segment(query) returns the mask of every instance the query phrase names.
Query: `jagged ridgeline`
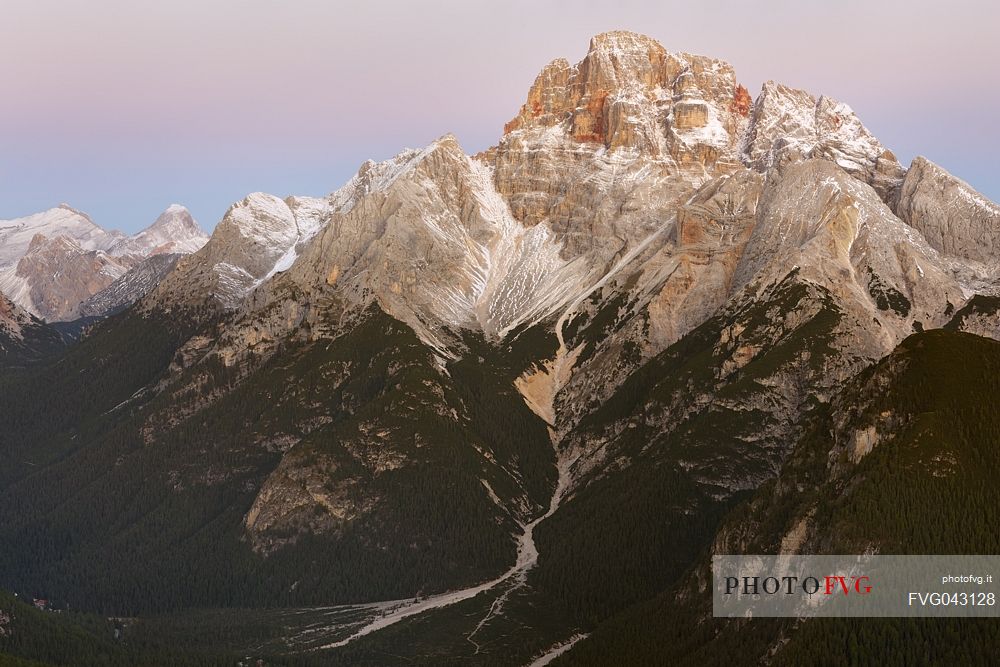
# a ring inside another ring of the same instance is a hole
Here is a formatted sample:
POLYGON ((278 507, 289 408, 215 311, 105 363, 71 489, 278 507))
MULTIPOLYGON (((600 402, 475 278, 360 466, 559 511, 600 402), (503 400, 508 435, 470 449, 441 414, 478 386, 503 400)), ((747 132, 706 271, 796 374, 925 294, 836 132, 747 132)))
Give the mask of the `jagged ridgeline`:
MULTIPOLYGON (((74 313, 108 315, 76 343, 14 304, 5 307, 0 350, 0 545, 0 587, 107 616, 139 616, 122 630, 156 664, 164 647, 181 648, 192 661, 232 654, 320 664, 524 664, 562 652, 561 664, 757 663, 763 655, 795 665, 817 630, 810 624, 766 624, 751 642, 744 625, 712 622, 701 583, 712 551, 990 551, 997 517, 988 474, 995 466, 996 425, 990 416, 1000 335, 1000 208, 922 157, 906 168, 868 132, 848 105, 768 81, 753 100, 727 62, 669 51, 643 35, 615 31, 596 36, 581 63, 556 60, 543 69, 495 147, 469 157, 451 135, 382 163, 367 162, 345 186, 326 197, 278 197, 257 192, 231 207, 203 248, 149 257, 80 302, 74 313), (810 528, 818 516, 837 528, 825 538, 810 528), (875 525, 856 520, 874 507, 885 511, 875 525)), ((937 636, 970 637, 966 651, 982 651, 996 637, 985 626, 884 622, 859 635, 860 648, 937 636)), ((900 652, 900 665, 938 654, 900 652)), ((835 638, 858 630, 844 622, 835 638)))
POLYGON ((116 313, 147 294, 174 265, 170 262, 180 255, 195 252, 209 240, 188 211, 180 205, 171 205, 149 227, 131 236, 101 228, 89 216, 64 204, 50 210, 14 220, 0 220, 0 290, 13 302, 32 315, 50 322, 78 323, 76 327, 68 326, 69 331, 79 330, 81 324, 91 324, 93 319, 116 313), (87 317, 91 322, 78 322, 87 317))

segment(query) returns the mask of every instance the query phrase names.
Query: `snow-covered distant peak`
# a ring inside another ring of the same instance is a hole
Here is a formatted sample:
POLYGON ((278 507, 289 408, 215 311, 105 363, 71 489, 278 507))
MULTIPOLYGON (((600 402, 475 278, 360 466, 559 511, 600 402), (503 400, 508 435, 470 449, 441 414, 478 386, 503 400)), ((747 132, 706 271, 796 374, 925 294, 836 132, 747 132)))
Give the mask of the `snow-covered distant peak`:
POLYGON ((89 216, 65 204, 44 211, 17 219, 0 220, 0 267, 15 264, 27 251, 34 236, 38 233, 50 238, 64 236, 72 240, 85 250, 107 250, 121 238, 121 233, 106 231, 94 223, 89 216))
POLYGON ((73 207, 69 204, 65 202, 61 202, 58 206, 43 213, 52 213, 56 211, 62 211, 85 219, 93 223, 92 219, 88 214, 83 211, 73 207))
POLYGON ((201 232, 187 208, 178 204, 171 204, 162 212, 148 229, 175 228, 181 228, 191 231, 201 232))
POLYGON ((202 247, 208 238, 184 207, 176 204, 170 206, 146 229, 128 238, 120 232, 102 229, 86 214, 65 203, 51 209, 13 220, 0 221, 0 291, 28 312, 51 321, 61 320, 75 315, 77 305, 118 278, 132 266, 151 256, 167 253, 192 253, 202 247))
POLYGON ((159 254, 172 253, 189 254, 198 251, 209 239, 185 207, 178 204, 171 204, 149 227, 132 236, 122 240, 111 249, 112 254, 120 256, 130 255, 143 258, 159 254))

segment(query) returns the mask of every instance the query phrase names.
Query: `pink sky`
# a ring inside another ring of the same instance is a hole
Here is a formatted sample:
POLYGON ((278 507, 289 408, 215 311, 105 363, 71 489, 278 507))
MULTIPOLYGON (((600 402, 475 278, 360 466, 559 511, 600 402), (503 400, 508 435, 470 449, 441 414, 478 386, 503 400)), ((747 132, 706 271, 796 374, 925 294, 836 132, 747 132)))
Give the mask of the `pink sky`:
POLYGON ((722 2, 373 2, 353 4, 304 0, 232 0, 163 2, 4 0, 0 35, 0 219, 23 215, 65 201, 90 213, 99 224, 133 231, 147 224, 172 201, 187 204, 205 228, 212 228, 230 203, 252 191, 320 195, 337 188, 366 158, 385 159, 406 146, 420 146, 451 130, 470 153, 490 145, 517 110, 538 70, 552 58, 582 59, 591 35, 611 29, 631 29, 654 36, 668 49, 698 52, 729 60, 752 93, 768 78, 851 103, 867 126, 905 162, 922 153, 997 200, 1000 138, 994 126, 1000 93, 1000 46, 994 34, 1000 15, 990 2, 722 2))

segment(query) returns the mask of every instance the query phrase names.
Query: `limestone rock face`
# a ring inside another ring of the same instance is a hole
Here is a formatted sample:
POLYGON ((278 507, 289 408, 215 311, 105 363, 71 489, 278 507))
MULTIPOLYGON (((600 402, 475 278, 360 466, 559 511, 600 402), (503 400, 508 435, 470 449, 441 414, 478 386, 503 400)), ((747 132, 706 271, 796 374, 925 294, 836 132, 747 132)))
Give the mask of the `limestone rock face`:
POLYGON ((761 201, 756 225, 735 273, 736 285, 763 283, 797 269, 801 278, 824 286, 859 323, 874 346, 866 349, 875 359, 888 352, 917 328, 941 327, 948 319, 948 304, 964 302, 962 288, 943 259, 927 242, 898 219, 872 188, 853 177, 828 160, 814 159, 793 163, 780 172, 772 173, 761 201))
POLYGON ((754 169, 765 170, 785 160, 814 157, 824 158, 834 162, 853 176, 873 186, 883 199, 887 199, 902 180, 904 171, 896 159, 862 124, 850 106, 824 96, 817 99, 807 92, 768 81, 763 86, 754 106, 743 144, 743 160, 754 169))
POLYGON ((505 134, 521 130, 563 127, 575 142, 603 145, 606 149, 629 148, 653 156, 684 153, 690 143, 705 139, 715 144, 730 143, 748 112, 746 91, 737 85, 732 67, 720 61, 700 56, 668 53, 657 41, 641 35, 625 32, 609 32, 594 37, 584 60, 572 67, 565 59, 557 59, 544 68, 529 91, 528 99, 516 117, 505 126, 505 134))
POLYGON ((490 336, 501 336, 515 327, 544 317, 575 294, 588 271, 580 262, 568 262, 560 256, 561 247, 545 224, 528 228, 517 222, 494 187, 488 168, 466 156, 450 134, 420 152, 400 154, 388 165, 362 167, 359 181, 378 171, 393 176, 368 185, 367 194, 350 207, 337 210, 289 272, 254 300, 266 304, 269 294, 291 289, 308 294, 334 294, 342 301, 360 306, 374 299, 388 313, 405 322, 438 347, 445 346, 449 330, 478 329, 490 336))
POLYGON ((225 247, 225 258, 232 269, 243 272, 251 278, 258 279, 267 274, 281 257, 298 240, 298 230, 295 217, 288 203, 272 195, 255 193, 230 208, 219 225, 214 237, 214 245, 225 247))
POLYGON ((30 310, 48 321, 60 321, 72 319, 78 304, 107 287, 130 268, 132 260, 113 256, 101 250, 86 250, 68 236, 47 237, 38 233, 16 265, 0 272, 0 289, 22 302, 30 305, 30 310))
POLYGON ((339 529, 365 511, 373 504, 373 499, 364 499, 355 480, 350 479, 336 483, 337 464, 324 456, 320 462, 303 462, 300 450, 293 450, 284 457, 276 470, 269 476, 245 518, 246 531, 256 550, 266 553, 294 542, 301 534, 318 534, 339 529), (287 536, 281 539, 273 534, 283 532, 287 536), (316 507, 323 508, 321 512, 314 511, 316 507))
MULTIPOLYGON (((663 268, 656 267, 660 273, 669 272, 658 292, 649 304, 649 331, 645 346, 650 351, 659 351, 707 319, 723 305, 732 291, 734 273, 745 245, 756 224, 757 204, 764 187, 764 178, 758 173, 743 169, 706 183, 677 209, 676 248, 668 254, 663 268)), ((644 271, 648 276, 652 267, 645 267, 644 271)))
MULTIPOLYGON (((956 278, 950 262, 894 215, 874 190, 827 159, 794 160, 770 169, 766 176, 744 169, 705 184, 676 210, 676 227, 666 239, 657 239, 653 255, 638 255, 602 293, 601 303, 614 304, 624 293, 627 307, 617 307, 615 327, 597 340, 578 335, 569 341, 570 350, 581 344, 587 347, 554 401, 563 427, 570 430, 582 414, 581 407, 605 401, 622 378, 715 315, 747 311, 776 285, 789 279, 830 296, 843 316, 831 341, 846 359, 840 370, 846 376, 857 369, 856 360, 874 361, 884 356, 915 330, 943 326, 963 301, 966 287, 956 278)), ((734 355, 722 367, 723 376, 737 371, 765 347, 730 329, 724 347, 734 355)), ((601 320, 601 306, 578 305, 578 317, 595 322, 601 320)))
POLYGON ((176 268, 152 295, 155 303, 209 303, 228 308, 234 307, 255 287, 268 278, 288 268, 296 260, 298 247, 316 233, 320 219, 326 218, 328 203, 322 200, 290 197, 284 200, 266 193, 254 193, 231 207, 217 226, 208 242, 197 252, 180 260, 176 268))
POLYGON ((182 255, 175 253, 170 254, 156 254, 134 266, 112 283, 79 304, 73 313, 73 317, 104 317, 122 311, 152 291, 174 268, 182 255))
POLYGON ((962 331, 981 336, 1000 340, 1000 296, 989 296, 976 294, 961 309, 956 312, 953 318, 944 328, 962 331))
MULTIPOLYGON (((605 321, 613 310, 615 325, 600 338, 577 335, 567 342, 569 349, 586 346, 554 401, 558 421, 569 430, 585 412, 581 407, 606 401, 622 378, 715 315, 747 311, 769 290, 792 276, 794 281, 828 294, 843 315, 831 343, 844 355, 843 377, 857 370, 857 360, 876 361, 916 330, 944 326, 965 297, 968 287, 960 281, 951 262, 894 215, 872 187, 854 177, 828 159, 816 158, 785 162, 768 170, 766 177, 746 168, 707 183, 676 209, 673 232, 651 243, 652 254, 640 254, 606 284, 596 305, 577 304, 575 317, 587 321, 605 321)), ((729 331, 733 357, 723 365, 723 375, 738 370, 766 345, 745 341, 736 331, 729 331)))
POLYGON ((595 36, 585 59, 573 67, 560 58, 547 66, 537 78, 520 113, 507 125, 499 144, 480 157, 493 168, 496 187, 509 203, 514 218, 530 227, 546 221, 559 240, 565 240, 565 257, 591 254, 591 261, 606 264, 617 254, 650 234, 663 223, 680 197, 715 174, 738 166, 738 143, 749 113, 747 90, 738 85, 733 68, 722 61, 695 55, 670 53, 650 38, 632 33, 613 32, 595 36))
POLYGON ((930 245, 944 254, 978 262, 996 264, 1000 249, 1000 206, 987 200, 968 185, 925 158, 917 156, 910 165, 894 206, 897 215, 924 236, 930 245))

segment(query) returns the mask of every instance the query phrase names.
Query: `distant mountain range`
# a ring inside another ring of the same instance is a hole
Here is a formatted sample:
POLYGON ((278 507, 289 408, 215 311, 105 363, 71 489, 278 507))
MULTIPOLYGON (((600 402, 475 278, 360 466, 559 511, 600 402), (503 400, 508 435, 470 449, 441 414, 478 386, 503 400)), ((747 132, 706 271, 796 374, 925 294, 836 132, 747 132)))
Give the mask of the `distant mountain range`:
MULTIPOLYGON (((0 456, 0 545, 0 587, 106 616, 138 618, 131 637, 203 657, 218 652, 312 664, 705 664, 802 664, 804 646, 818 636, 812 623, 766 623, 757 635, 744 624, 712 618, 704 581, 712 553, 810 553, 833 549, 950 553, 988 549, 998 515, 992 492, 968 466, 991 470, 999 464, 997 420, 987 417, 1000 385, 1000 207, 924 157, 904 167, 844 103, 767 81, 754 100, 727 62, 675 52, 640 34, 613 31, 594 37, 582 62, 545 65, 495 146, 470 157, 451 134, 382 163, 366 162, 345 186, 322 198, 255 194, 232 206, 207 241, 185 210, 172 206, 145 232, 126 238, 65 207, 0 225, 0 350, 0 456), (104 316, 79 342, 67 344, 47 321, 104 316), (910 529, 937 525, 932 537, 910 529)), ((882 619, 868 626, 873 650, 905 657, 913 637, 934 636, 936 656, 952 649, 984 656, 999 637, 992 629, 968 638, 939 624, 882 619)))
MULTIPOLYGON (((0 291, 27 311, 48 321, 68 321, 81 316, 80 306, 149 258, 160 254, 191 253, 203 246, 208 238, 183 206, 172 205, 149 227, 130 237, 116 231, 107 231, 97 225, 85 214, 64 204, 44 212, 12 220, 0 220, 0 291)), ((130 294, 129 305, 145 293, 130 294)))

